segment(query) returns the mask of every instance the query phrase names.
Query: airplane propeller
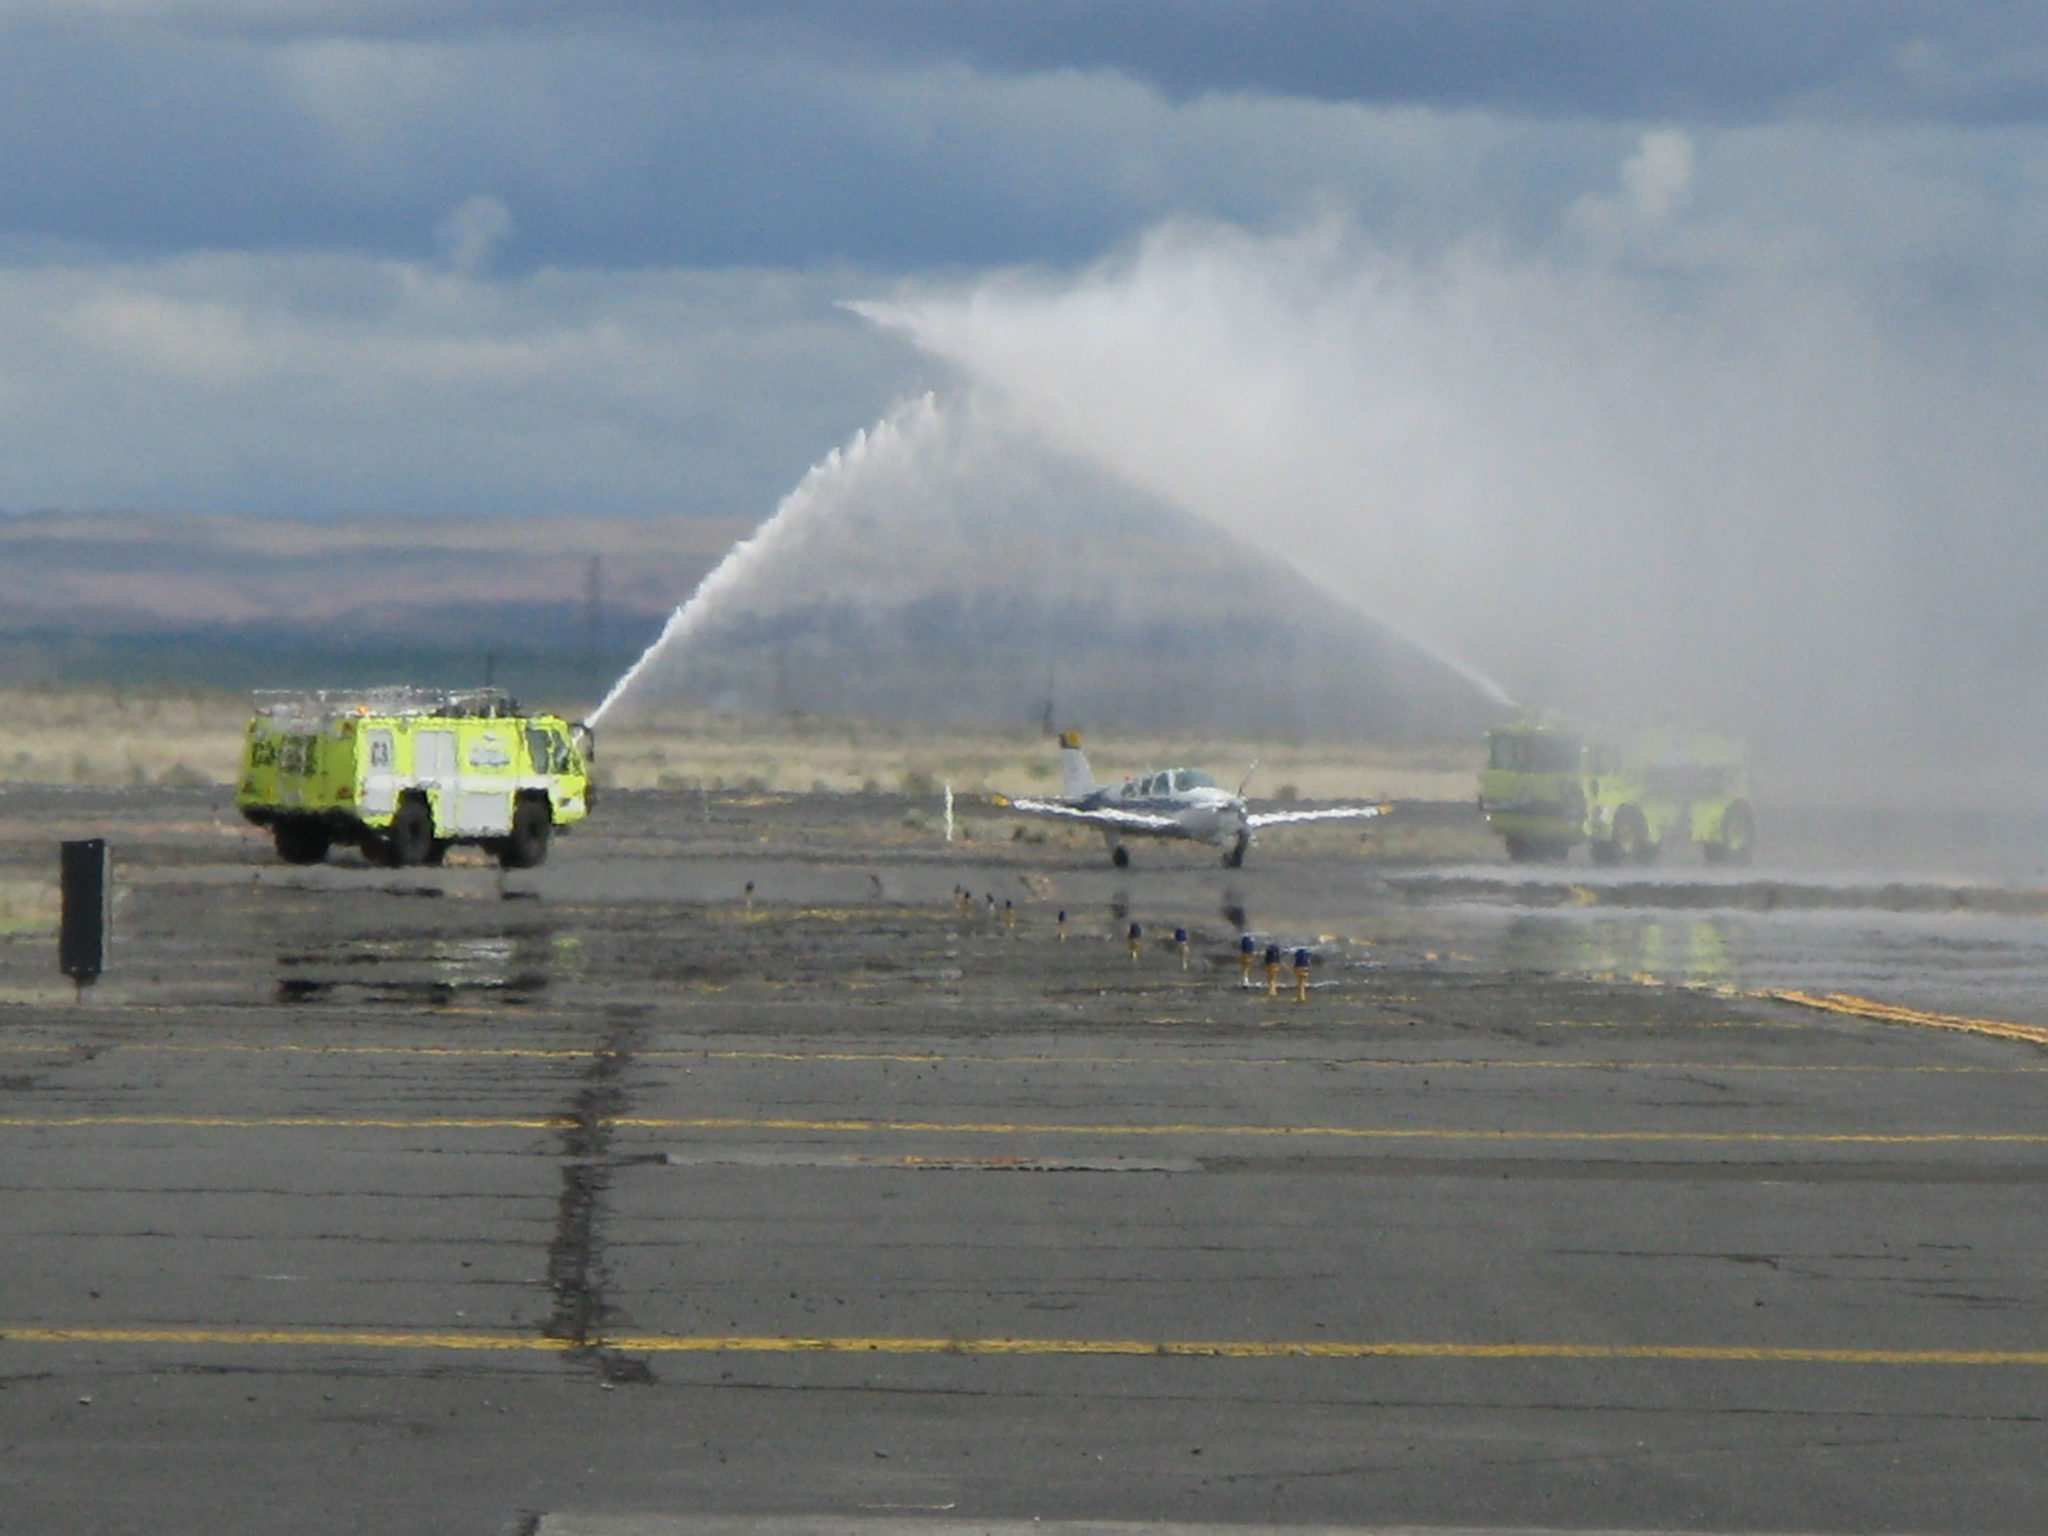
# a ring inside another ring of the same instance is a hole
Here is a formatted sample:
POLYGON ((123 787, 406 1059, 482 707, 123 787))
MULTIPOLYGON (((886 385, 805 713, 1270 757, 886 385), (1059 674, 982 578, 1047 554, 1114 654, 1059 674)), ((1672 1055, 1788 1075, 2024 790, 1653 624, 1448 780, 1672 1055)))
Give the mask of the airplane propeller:
POLYGON ((1247 788, 1259 764, 1259 760, 1255 758, 1250 761, 1236 792, 1238 798, 1243 800, 1247 788))

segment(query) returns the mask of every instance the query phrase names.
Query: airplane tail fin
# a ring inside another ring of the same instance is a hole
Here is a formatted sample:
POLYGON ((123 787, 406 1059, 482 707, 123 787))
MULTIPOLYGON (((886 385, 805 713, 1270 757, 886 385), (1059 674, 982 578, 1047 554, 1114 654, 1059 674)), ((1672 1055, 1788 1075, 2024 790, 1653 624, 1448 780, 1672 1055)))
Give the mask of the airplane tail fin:
POLYGON ((1095 780, 1082 747, 1079 732, 1067 731, 1060 735, 1060 759, 1063 796, 1068 799, 1080 799, 1100 788, 1095 780))

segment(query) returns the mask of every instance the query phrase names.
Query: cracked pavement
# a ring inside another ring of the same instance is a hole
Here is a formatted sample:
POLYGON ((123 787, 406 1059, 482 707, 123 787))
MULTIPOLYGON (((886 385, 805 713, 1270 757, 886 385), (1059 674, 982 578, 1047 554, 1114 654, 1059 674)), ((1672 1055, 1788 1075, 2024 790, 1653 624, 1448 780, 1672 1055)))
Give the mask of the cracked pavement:
POLYGON ((2047 1501, 2048 1059, 2036 1045, 1816 1012, 1760 995, 1790 973, 1874 989, 1873 954, 1926 1006, 1983 1006, 1980 994, 1939 995, 1959 937, 1979 946, 2015 998, 2048 974, 2038 943, 2007 914, 1917 914, 1537 913, 1412 890, 1278 837, 1242 872, 1176 849, 1123 873, 1061 844, 939 843, 884 797, 711 797, 618 794, 536 873, 282 868, 197 791, 8 798, 0 864, 33 872, 76 827, 113 841, 121 888, 113 969, 76 1003, 57 987, 47 934, 0 939, 0 1532, 561 1532, 661 1516, 813 1515, 1573 1529, 2032 1532, 2047 1501), (1315 956, 1307 1002, 1242 985, 1238 925, 1315 956))

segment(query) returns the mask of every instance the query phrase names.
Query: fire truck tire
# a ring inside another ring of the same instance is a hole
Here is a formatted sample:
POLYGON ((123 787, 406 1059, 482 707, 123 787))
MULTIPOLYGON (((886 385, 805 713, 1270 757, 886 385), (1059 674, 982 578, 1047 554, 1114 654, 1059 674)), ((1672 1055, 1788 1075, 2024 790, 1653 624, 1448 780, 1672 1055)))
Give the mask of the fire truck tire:
POLYGON ((273 828, 273 838, 279 857, 288 863, 300 865, 318 864, 326 859, 332 840, 327 826, 317 818, 306 816, 288 816, 278 819, 273 828))
POLYGON ((1621 860, 1637 864, 1649 864, 1655 861, 1659 847, 1650 837, 1646 820, 1639 806, 1628 805, 1620 808, 1615 815, 1613 843, 1621 860))
POLYGON ((509 869, 532 868, 541 865, 546 859, 552 826, 550 809, 545 802, 537 799, 522 799, 514 807, 509 837, 503 843, 500 855, 501 866, 509 869))
POLYGON ((384 844, 389 864, 396 869, 425 864, 433 851, 434 835, 432 814, 425 801, 409 795, 400 802, 384 838, 384 844))
POLYGON ((1737 800, 1730 803, 1723 814, 1718 838, 1705 844, 1704 849, 1707 861, 1718 864, 1746 864, 1750 862, 1755 838, 1755 823, 1754 812, 1747 801, 1737 800))

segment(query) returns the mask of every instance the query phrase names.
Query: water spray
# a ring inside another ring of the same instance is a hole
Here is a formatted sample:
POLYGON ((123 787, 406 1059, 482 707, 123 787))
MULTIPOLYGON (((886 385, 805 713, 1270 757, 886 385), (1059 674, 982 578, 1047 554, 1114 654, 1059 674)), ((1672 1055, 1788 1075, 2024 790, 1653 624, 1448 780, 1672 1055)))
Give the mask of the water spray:
POLYGON ((830 491, 876 456, 900 451, 908 433, 936 421, 939 410, 935 396, 928 393, 855 435, 844 448, 837 448, 812 467, 758 530, 729 553, 670 616, 658 637, 612 687, 586 721, 593 729, 654 664, 687 644, 716 613, 722 599, 746 581, 756 568, 802 537, 811 525, 831 515, 837 504, 830 491))

